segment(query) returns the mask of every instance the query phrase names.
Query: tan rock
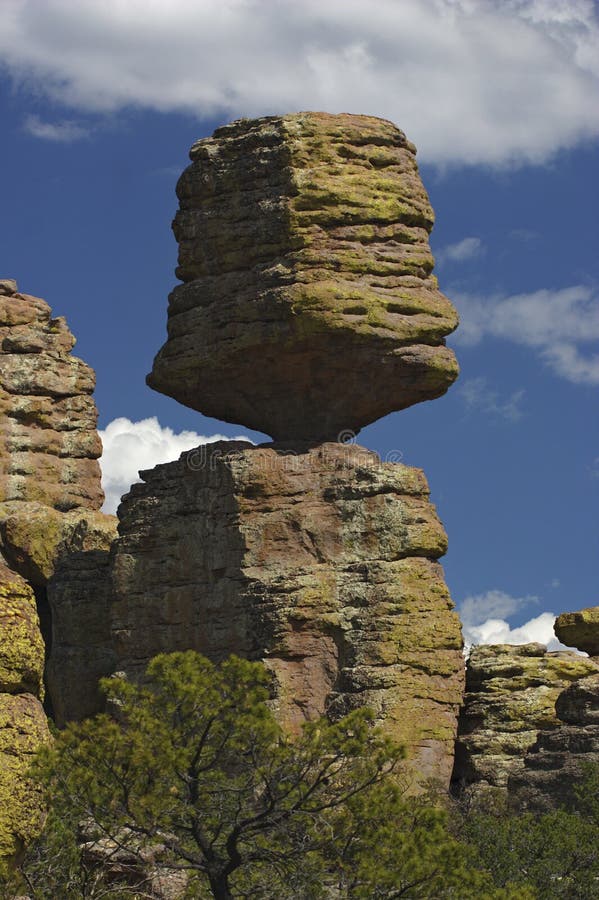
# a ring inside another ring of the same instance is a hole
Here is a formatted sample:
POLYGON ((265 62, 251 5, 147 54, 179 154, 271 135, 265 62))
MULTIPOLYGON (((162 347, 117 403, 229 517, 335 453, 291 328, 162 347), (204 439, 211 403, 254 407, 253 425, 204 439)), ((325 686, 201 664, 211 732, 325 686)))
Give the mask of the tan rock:
POLYGON ((278 719, 291 729, 324 712, 336 717, 355 706, 370 705, 387 732, 407 745, 412 766, 423 776, 434 776, 447 784, 451 770, 457 711, 462 696, 464 671, 460 625, 436 559, 446 551, 446 536, 429 499, 423 472, 402 465, 382 464, 376 455, 359 447, 331 443, 293 453, 273 445, 256 448, 242 442, 207 445, 142 474, 145 483, 134 485, 120 507, 119 537, 114 546, 111 570, 114 594, 111 615, 117 669, 139 678, 149 658, 159 652, 193 648, 217 660, 233 653, 264 661, 273 674, 278 719))
POLYGON ((0 562, 0 864, 20 851, 39 831, 42 821, 41 795, 26 774, 36 749, 49 737, 45 714, 41 702, 43 691, 44 646, 39 627, 35 598, 29 584, 0 562))
POLYGON ((75 341, 63 317, 52 318, 50 307, 41 299, 22 293, 6 291, 0 297, 0 503, 14 500, 35 501, 63 511, 79 507, 99 509, 103 501, 98 460, 101 453, 101 445, 96 431, 97 413, 91 395, 96 384, 92 369, 70 353, 75 341))
POLYGON ((0 692, 13 693, 31 693, 38 697, 43 698, 44 644, 40 631, 35 597, 29 584, 22 578, 0 562, 0 692))
POLYGON ((536 743, 540 733, 558 728, 560 724, 555 707, 557 698, 566 687, 581 678, 599 672, 599 666, 591 660, 569 651, 550 652, 541 644, 532 643, 518 646, 506 645, 479 646, 472 649, 466 671, 466 693, 460 720, 453 779, 457 789, 465 787, 475 794, 490 787, 507 789, 509 780, 520 775, 524 767, 526 754, 536 743))
POLYGON ((191 149, 192 164, 181 176, 177 189, 180 205, 173 226, 180 247, 177 274, 185 283, 175 288, 169 299, 168 340, 156 358, 148 382, 150 386, 207 415, 247 425, 281 440, 334 439, 342 432, 354 431, 390 412, 442 395, 457 376, 457 362, 443 340, 457 325, 456 311, 437 287, 428 238, 435 217, 417 170, 414 147, 391 122, 367 116, 304 113, 253 120, 241 120, 217 130, 212 138, 200 140, 191 149))
POLYGON ((559 640, 568 646, 575 647, 580 650, 586 652, 591 656, 599 656, 599 606, 593 606, 574 612, 566 612, 559 615, 554 624, 554 631, 559 640))
POLYGON ((62 513, 41 503, 14 501, 10 503, 0 503, 0 551, 11 567, 22 574, 34 585, 44 585, 54 572, 60 560, 73 553, 84 551, 108 549, 116 534, 116 517, 93 510, 89 511, 81 508, 62 513))

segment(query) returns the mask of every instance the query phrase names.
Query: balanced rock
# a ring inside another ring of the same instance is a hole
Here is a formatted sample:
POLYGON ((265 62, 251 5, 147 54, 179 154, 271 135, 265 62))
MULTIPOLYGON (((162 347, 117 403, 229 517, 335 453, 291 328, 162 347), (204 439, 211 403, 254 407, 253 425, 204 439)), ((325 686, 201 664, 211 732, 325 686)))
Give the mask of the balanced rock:
POLYGON ((203 446, 172 462, 141 473, 143 483, 133 485, 119 508, 119 537, 113 546, 109 576, 112 592, 111 619, 116 668, 138 679, 150 658, 158 653, 192 648, 218 661, 232 653, 264 662, 273 675, 273 703, 280 722, 291 731, 318 715, 340 716, 356 706, 369 705, 386 732, 405 744, 418 778, 431 776, 448 785, 464 674, 460 625, 436 559, 446 551, 446 535, 428 498, 427 484, 422 471, 397 464, 381 463, 377 455, 358 447, 328 442, 316 448, 255 447, 244 442, 227 442, 203 446))
POLYGON ((491 787, 507 789, 513 778, 522 777, 528 751, 535 746, 540 735, 551 732, 561 726, 556 710, 556 701, 564 689, 582 678, 599 673, 599 667, 594 661, 569 651, 548 652, 543 644, 532 643, 523 645, 489 645, 472 648, 466 671, 466 693, 460 717, 453 780, 456 790, 465 789, 471 794, 479 794, 491 787))
POLYGON ((177 275, 184 283, 173 290, 169 300, 168 339, 156 358, 147 384, 201 413, 262 431, 278 441, 337 439, 339 434, 354 432, 388 413, 443 394, 458 375, 457 362, 443 340, 457 325, 457 313, 437 286, 428 239, 435 218, 416 166, 415 148, 391 122, 366 116, 305 113, 234 122, 192 146, 191 162, 176 186, 180 204, 173 228, 180 248, 177 275))
POLYGON ((599 656, 599 605, 572 612, 566 612, 559 615, 554 624, 554 631, 559 640, 568 646, 574 647, 587 653, 591 656, 599 656))

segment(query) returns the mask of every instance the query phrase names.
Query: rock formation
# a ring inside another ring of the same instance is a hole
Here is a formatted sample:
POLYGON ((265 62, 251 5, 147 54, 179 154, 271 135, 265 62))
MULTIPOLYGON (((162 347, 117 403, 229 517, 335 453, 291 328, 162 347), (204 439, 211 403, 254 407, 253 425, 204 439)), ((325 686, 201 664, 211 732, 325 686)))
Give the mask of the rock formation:
MULTIPOLYGON (((594 670, 589 674, 576 680, 562 691, 556 699, 555 708, 558 726, 549 732, 539 732, 537 739, 524 758, 524 766, 509 779, 508 789, 517 804, 524 808, 540 811, 559 805, 569 805, 574 799, 574 788, 581 783, 586 763, 599 764, 599 658, 584 660, 594 670)), ((599 648, 599 607, 591 607, 579 611, 564 613, 558 616, 553 628, 559 639, 585 652, 597 655, 599 648)))
POLYGON ((599 666, 594 661, 570 651, 548 652, 542 644, 532 643, 518 646, 504 645, 479 646, 472 649, 466 671, 466 694, 460 720, 453 779, 456 789, 466 788, 469 793, 479 794, 490 787, 512 790, 518 779, 526 779, 529 775, 523 771, 528 762, 527 754, 540 741, 551 741, 560 724, 559 710, 556 714, 556 702, 566 688, 572 689, 581 680, 599 673, 599 666))
POLYGON ((599 605, 572 612, 563 613, 557 617, 554 627, 555 634, 561 642, 568 646, 575 647, 592 657, 599 656, 599 605))
POLYGON ((119 537, 113 548, 112 571, 114 598, 111 612, 117 668, 136 677, 155 653, 191 647, 217 660, 232 653, 263 661, 273 674, 278 718, 290 729, 320 714, 339 715, 358 705, 370 705, 387 732, 407 744, 412 762, 421 775, 450 780, 457 712, 463 692, 463 664, 460 626, 436 559, 446 551, 446 536, 429 499, 423 472, 402 465, 381 463, 376 454, 355 446, 328 443, 291 454, 280 448, 225 442, 183 454, 180 460, 142 473, 143 483, 134 485, 119 507, 119 537))
POLYGON ((458 325, 455 310, 437 286, 428 239, 435 217, 417 170, 414 147, 391 122, 367 116, 306 113, 234 122, 193 145, 191 162, 176 186, 180 204, 173 226, 179 245, 178 277, 185 283, 175 288, 169 299, 168 340, 156 358, 148 385, 207 415, 260 430, 278 440, 336 440, 340 433, 354 432, 390 412, 442 395, 457 376, 457 362, 443 340, 458 325))
MULTIPOLYGON (((41 299, 19 292, 13 279, 0 281, 0 689, 1 710, 0 741, 0 857, 13 854, 32 834, 39 819, 36 800, 23 776, 30 755, 47 733, 46 717, 42 708, 44 657, 52 642, 52 621, 46 590, 48 579, 70 554, 108 548, 114 536, 116 519, 98 511, 103 501, 98 460, 102 449, 96 429, 96 409, 91 395, 96 381, 92 369, 70 354, 75 341, 63 318, 53 318, 49 306, 41 299)), ((52 696, 46 696, 47 709, 52 709, 52 696)))

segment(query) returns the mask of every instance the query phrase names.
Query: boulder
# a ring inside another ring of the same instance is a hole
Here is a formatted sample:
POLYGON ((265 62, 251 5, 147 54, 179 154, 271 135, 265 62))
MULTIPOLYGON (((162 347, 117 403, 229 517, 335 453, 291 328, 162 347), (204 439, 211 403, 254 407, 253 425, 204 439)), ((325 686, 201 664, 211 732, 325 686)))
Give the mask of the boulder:
POLYGON ((572 612, 566 612, 559 615, 554 624, 554 631, 559 640, 568 646, 574 647, 593 656, 599 656, 599 605, 572 612))
POLYGON ((335 440, 395 410, 444 394, 459 372, 453 352, 445 346, 445 337, 455 329, 458 319, 451 302, 438 290, 428 238, 435 218, 416 166, 415 147, 393 123, 373 117, 309 112, 233 122, 192 146, 191 163, 176 185, 180 204, 173 226, 179 246, 178 277, 183 281, 169 297, 168 337, 147 380, 151 387, 202 413, 262 431, 278 441, 335 440))

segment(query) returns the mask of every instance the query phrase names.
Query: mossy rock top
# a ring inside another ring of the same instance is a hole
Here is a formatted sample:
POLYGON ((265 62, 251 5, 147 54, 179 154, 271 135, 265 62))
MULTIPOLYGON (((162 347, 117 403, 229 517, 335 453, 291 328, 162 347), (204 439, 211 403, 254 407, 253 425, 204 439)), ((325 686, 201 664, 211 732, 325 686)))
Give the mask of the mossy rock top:
POLYGON ((435 217, 417 169, 414 147, 392 122, 368 116, 303 113, 234 122, 193 145, 190 164, 176 186, 180 204, 173 226, 179 246, 178 276, 183 282, 169 297, 168 340, 156 358, 148 382, 152 387, 205 414, 257 428, 278 440, 335 439, 340 432, 355 431, 385 414, 443 394, 458 374, 457 364, 444 339, 457 326, 457 315, 449 300, 438 290, 428 238, 435 217))

